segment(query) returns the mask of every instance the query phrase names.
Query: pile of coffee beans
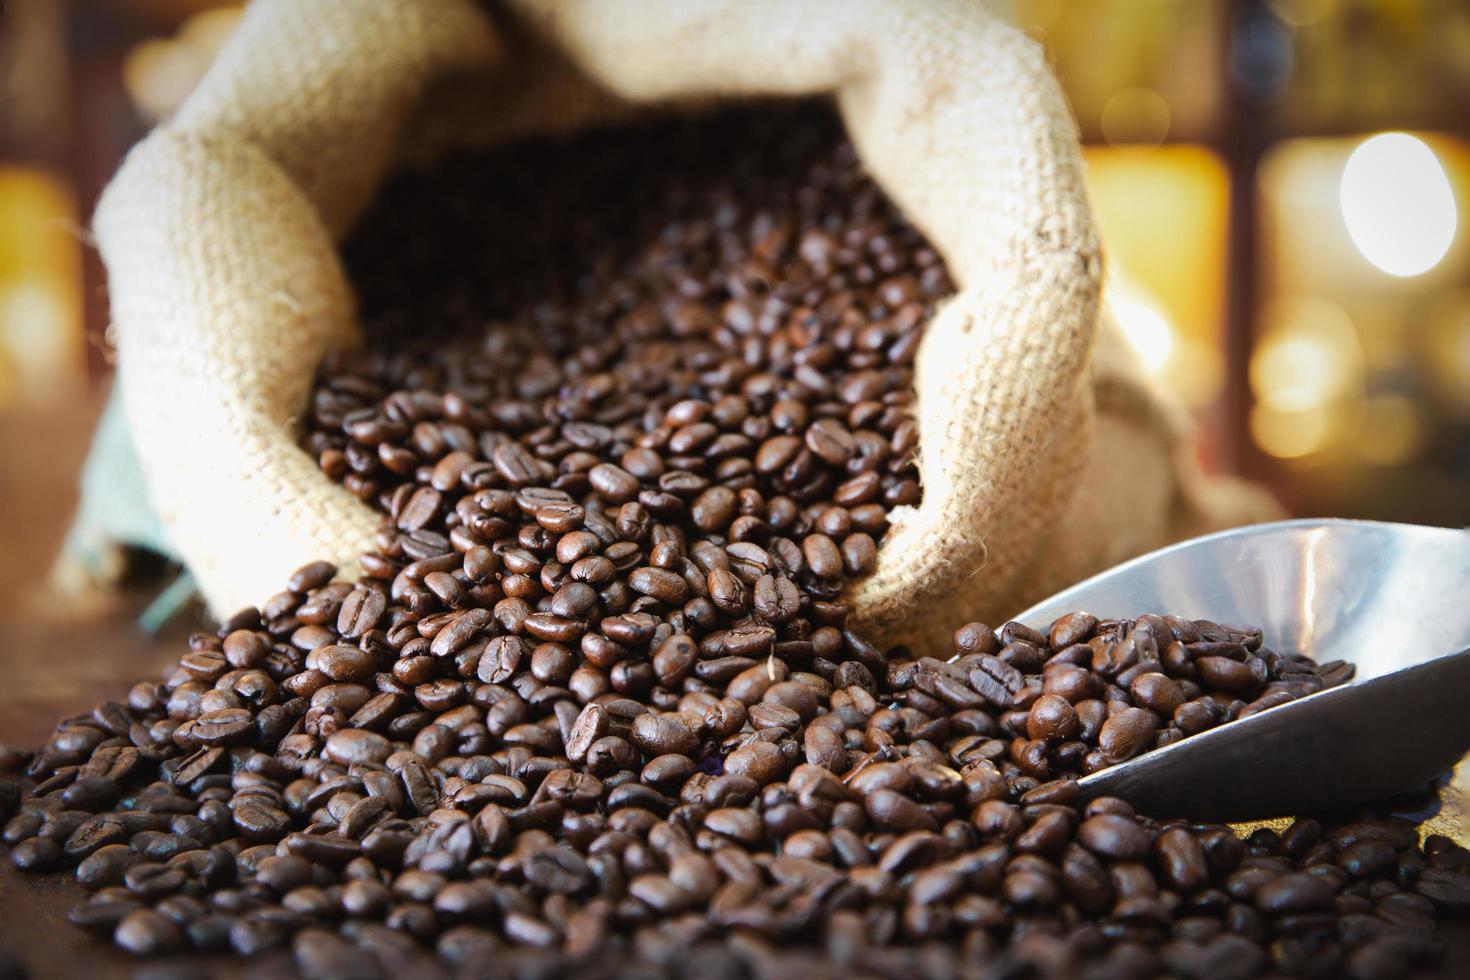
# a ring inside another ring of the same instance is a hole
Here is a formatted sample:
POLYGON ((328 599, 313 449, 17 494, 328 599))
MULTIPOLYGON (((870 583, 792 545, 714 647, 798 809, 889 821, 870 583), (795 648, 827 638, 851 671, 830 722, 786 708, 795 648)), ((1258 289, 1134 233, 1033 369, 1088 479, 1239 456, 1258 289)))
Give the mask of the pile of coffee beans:
MULTIPOLYGON (((1166 740, 1189 704, 1228 721, 1292 684, 1314 689, 1324 672, 1261 648, 1259 632, 1164 617, 1102 622, 1074 613, 1040 634, 1012 622, 996 633, 976 623, 956 630, 954 661, 894 657, 874 673, 859 639, 805 671, 773 657, 717 684, 689 675, 669 708, 608 690, 584 700, 536 674, 536 653, 511 669, 490 649, 511 633, 492 620, 479 627, 478 655, 405 653, 371 634, 393 618, 414 624, 407 642, 431 648, 468 610, 429 635, 367 580, 354 588, 329 583, 330 565, 298 571, 272 622, 247 609, 213 635, 198 634, 167 684, 138 684, 127 699, 63 721, 25 772, 36 783, 23 801, 14 782, 0 783, 11 860, 32 872, 70 866, 91 896, 73 909, 72 921, 142 955, 188 947, 251 954, 288 942, 310 976, 369 975, 420 943, 469 972, 643 971, 645 975, 777 975, 797 968, 815 974, 1000 976, 1245 977, 1266 973, 1392 978, 1437 955, 1435 910, 1470 911, 1470 852, 1394 819, 1297 820, 1284 834, 1262 829, 1243 841, 1229 827, 1147 819, 1117 798, 1080 803, 1078 782, 1056 772, 1101 767, 1166 740), (1239 663, 1270 664, 1255 701, 1245 703, 1198 665, 1230 643, 1239 663), (409 688, 393 668, 414 656, 429 659, 433 677, 409 688), (1181 692, 1161 702, 1166 681, 1181 692)), ((10 752, 0 762, 11 771, 27 761, 10 752)))
POLYGON ((373 346, 325 363, 304 436, 325 471, 385 514, 355 584, 323 562, 298 569, 280 594, 195 637, 169 677, 61 723, 39 754, 0 756, 29 783, 0 782, 11 861, 27 871, 71 867, 89 895, 71 919, 134 953, 289 948, 308 976, 377 976, 416 950, 433 950, 448 969, 480 975, 1244 977, 1273 973, 1393 978, 1436 956, 1435 913, 1470 910, 1470 852, 1400 821, 1357 815, 1239 837, 1228 828, 1150 818, 1118 799, 1081 800, 1077 777, 1348 679, 1351 669, 1268 650, 1259 630, 1162 616, 1110 621, 1075 612, 1047 627, 961 625, 949 660, 878 648, 848 626, 843 584, 872 570, 889 510, 918 501, 910 367, 921 326, 950 287, 937 257, 874 188, 826 115, 762 111, 517 147, 401 179, 348 248, 373 346))

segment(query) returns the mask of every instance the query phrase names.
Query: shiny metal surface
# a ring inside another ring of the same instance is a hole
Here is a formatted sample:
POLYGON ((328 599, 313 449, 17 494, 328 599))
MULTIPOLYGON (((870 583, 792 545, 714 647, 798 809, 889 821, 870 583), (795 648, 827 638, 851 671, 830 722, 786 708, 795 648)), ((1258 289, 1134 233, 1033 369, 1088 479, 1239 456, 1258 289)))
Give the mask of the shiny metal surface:
POLYGON ((1347 520, 1295 520, 1242 528, 1187 541, 1125 563, 1058 594, 1014 618, 1042 630, 1063 613, 1082 609, 1103 618, 1162 613, 1263 627, 1266 646, 1280 652, 1305 652, 1321 662, 1342 659, 1357 665, 1354 682, 1198 735, 1081 780, 1085 796, 1118 795, 1154 816, 1236 821, 1334 809, 1417 789, 1449 769, 1470 747, 1470 531, 1347 520))

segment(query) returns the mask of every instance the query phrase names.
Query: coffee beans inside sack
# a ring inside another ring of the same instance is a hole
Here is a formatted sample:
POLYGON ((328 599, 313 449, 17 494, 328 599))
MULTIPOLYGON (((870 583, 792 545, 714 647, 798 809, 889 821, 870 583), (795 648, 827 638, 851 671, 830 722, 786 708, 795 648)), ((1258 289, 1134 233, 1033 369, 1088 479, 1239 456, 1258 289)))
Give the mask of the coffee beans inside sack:
MULTIPOLYGON (((388 261, 342 263, 341 245, 381 201, 386 175, 442 157, 448 147, 504 145, 690 109, 691 98, 736 102, 782 95, 820 96, 837 107, 866 177, 899 204, 937 257, 923 272, 950 279, 912 351, 896 351, 912 371, 912 397, 903 414, 913 423, 922 493, 916 504, 892 504, 874 571, 846 583, 849 622, 879 644, 939 654, 954 622, 993 621, 1113 564, 1170 542, 1278 514, 1261 491, 1200 470, 1180 417, 1154 394, 1124 335, 1099 306, 1105 263, 1087 204, 1075 126, 1040 48, 990 8, 967 0, 914 0, 763 7, 723 0, 697 5, 661 0, 635 18, 601 4, 508 0, 490 20, 469 0, 387 3, 366 19, 353 0, 259 0, 177 118, 140 143, 108 186, 94 221, 118 346, 119 431, 136 455, 160 529, 218 620, 274 592, 296 566, 326 558, 356 578, 379 516, 371 505, 322 473, 299 443, 316 369, 327 350, 354 345, 389 305, 422 312, 422 288, 395 304, 365 296, 427 260, 449 282, 453 264, 475 269, 476 304, 487 299, 483 281, 553 280, 532 244, 554 247, 537 227, 506 228, 510 246, 432 249, 456 223, 453 209, 382 246, 388 261), (194 493, 199 472, 211 473, 211 493, 194 493)), ((474 197, 541 196, 535 176, 509 168, 471 174, 474 197)), ((866 262, 835 254, 828 264, 870 286, 895 278, 878 239, 866 262)), ((745 306, 763 285, 771 238, 753 252, 747 282, 716 286, 745 306)), ((910 284, 900 276, 889 308, 864 319, 904 336, 910 284)), ((593 248, 584 229, 561 250, 581 260, 593 248)), ((487 205, 481 241, 513 210, 487 205)), ((834 459, 850 451, 820 428, 813 438, 834 459)), ((656 150, 639 175, 675 174, 656 150)), ((544 217, 562 230, 579 217, 569 206, 544 217)), ((615 199, 635 180, 603 184, 615 199)), ((808 362, 801 385, 825 370, 808 362)), ((780 271, 794 278, 811 256, 780 271)), ((436 336, 414 316, 417 338, 436 336)), ((861 418, 848 431, 882 428, 861 418)), ((786 329, 797 346, 807 330, 786 329)))
POLYGON ((879 647, 848 626, 843 586, 872 572, 892 509, 919 502, 911 363, 925 324, 953 288, 937 255, 869 180, 826 111, 761 108, 543 141, 454 159, 395 180, 344 250, 360 299, 366 345, 328 357, 311 398, 302 443, 324 472, 383 515, 359 580, 339 583, 327 562, 301 567, 279 593, 191 640, 173 673, 60 724, 35 756, 6 753, 0 794, 11 861, 29 871, 70 868, 85 891, 70 919, 131 952, 289 950, 307 976, 387 975, 417 954, 469 975, 1247 977, 1267 974, 1396 978, 1439 957, 1436 917, 1470 909, 1470 853, 1382 814, 1335 815, 1251 834, 1137 813, 1121 799, 1078 800, 1078 777, 1351 679, 1351 667, 1273 650, 1258 629, 1155 615, 1108 621, 1077 611, 1042 629, 955 623, 950 661, 879 647))

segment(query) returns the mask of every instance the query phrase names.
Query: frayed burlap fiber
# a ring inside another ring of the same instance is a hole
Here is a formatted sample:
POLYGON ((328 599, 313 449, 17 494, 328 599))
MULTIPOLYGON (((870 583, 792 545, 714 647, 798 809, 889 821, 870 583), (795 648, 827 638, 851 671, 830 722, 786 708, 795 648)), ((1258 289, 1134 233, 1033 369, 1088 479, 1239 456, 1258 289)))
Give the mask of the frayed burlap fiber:
POLYGON ((264 601, 299 563, 326 556, 350 571, 376 525, 369 508, 327 480, 295 442, 315 363, 329 346, 355 342, 353 298, 335 249, 395 162, 434 154, 453 141, 484 142, 720 98, 832 95, 868 170, 939 249, 961 290, 932 322, 916 359, 923 504, 896 512, 875 575, 852 590, 856 618, 883 639, 937 649, 950 628, 969 618, 995 618, 1109 563, 1175 538, 1248 518, 1260 498, 1203 485, 1165 408, 1137 383, 1137 370, 1113 330, 1099 326, 1100 250, 1084 194, 1076 131, 1040 49, 990 7, 970 0, 513 0, 493 20, 468 0, 258 0, 188 102, 131 153, 99 205, 95 231, 108 271, 123 400, 149 490, 167 535, 216 612, 264 601))

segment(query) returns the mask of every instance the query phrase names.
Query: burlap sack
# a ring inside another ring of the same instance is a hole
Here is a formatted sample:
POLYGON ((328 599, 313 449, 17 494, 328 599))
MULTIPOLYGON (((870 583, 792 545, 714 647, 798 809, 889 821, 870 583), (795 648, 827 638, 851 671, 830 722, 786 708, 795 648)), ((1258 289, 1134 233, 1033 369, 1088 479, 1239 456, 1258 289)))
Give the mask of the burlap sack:
POLYGON ((1248 517, 1258 496, 1208 494, 1182 451, 1178 432, 1112 330, 1099 328, 1100 253, 1084 194, 1076 131, 1040 50, 989 6, 966 0, 511 0, 501 26, 466 0, 258 0, 180 113, 133 150, 97 209, 96 234, 108 271, 121 386, 133 437, 162 525, 216 612, 264 600, 299 563, 326 556, 348 569, 369 542, 375 515, 323 476, 294 442, 314 366, 327 346, 355 341, 353 299, 335 249, 396 159, 433 154, 455 140, 481 141, 577 125, 676 100, 831 94, 869 171, 942 253, 961 291, 931 323, 916 360, 923 504, 896 512, 875 574, 851 592, 857 618, 882 638, 934 649, 963 620, 1004 617, 1032 599, 1145 548, 1248 517), (539 54, 522 31, 561 53, 539 54))

